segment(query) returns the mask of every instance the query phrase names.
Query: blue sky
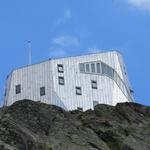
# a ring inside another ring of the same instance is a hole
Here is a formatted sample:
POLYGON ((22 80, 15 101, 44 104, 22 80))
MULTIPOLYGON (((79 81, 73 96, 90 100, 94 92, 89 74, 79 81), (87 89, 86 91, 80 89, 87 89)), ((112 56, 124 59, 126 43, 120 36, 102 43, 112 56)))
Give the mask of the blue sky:
POLYGON ((9 74, 11 70, 17 67, 23 66, 28 64, 28 48, 27 41, 32 41, 32 64, 52 57, 56 57, 81 54, 86 53, 103 50, 110 50, 115 49, 120 50, 123 54, 132 86, 135 93, 135 101, 146 105, 150 105, 150 95, 149 91, 150 81, 150 68, 149 70, 150 61, 150 0, 26 0, 22 1, 18 0, 0 0, 0 52, 1 50, 0 59, 0 93, 1 103, 3 98, 5 78, 9 74))

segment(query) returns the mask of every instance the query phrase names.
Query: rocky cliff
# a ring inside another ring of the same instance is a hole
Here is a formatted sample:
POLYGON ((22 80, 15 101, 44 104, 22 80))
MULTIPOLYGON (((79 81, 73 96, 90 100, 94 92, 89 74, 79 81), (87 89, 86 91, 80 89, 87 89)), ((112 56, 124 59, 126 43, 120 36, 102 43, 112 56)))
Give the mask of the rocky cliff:
POLYGON ((12 106, 3 108, 0 109, 0 150, 150 150, 150 108, 139 104, 133 103, 125 103, 119 104, 115 107, 106 105, 97 105, 94 110, 89 110, 85 112, 75 111, 67 112, 58 107, 28 100, 24 100, 14 103, 12 106))

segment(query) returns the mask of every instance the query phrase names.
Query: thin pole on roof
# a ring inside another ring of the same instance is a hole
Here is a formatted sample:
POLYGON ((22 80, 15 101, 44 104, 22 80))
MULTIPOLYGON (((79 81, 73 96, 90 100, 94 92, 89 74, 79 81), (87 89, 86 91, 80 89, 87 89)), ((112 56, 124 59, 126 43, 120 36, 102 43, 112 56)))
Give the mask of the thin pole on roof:
POLYGON ((31 45, 31 41, 28 41, 28 53, 29 51, 28 58, 29 56, 28 61, 28 65, 31 65, 32 61, 32 54, 31 45))

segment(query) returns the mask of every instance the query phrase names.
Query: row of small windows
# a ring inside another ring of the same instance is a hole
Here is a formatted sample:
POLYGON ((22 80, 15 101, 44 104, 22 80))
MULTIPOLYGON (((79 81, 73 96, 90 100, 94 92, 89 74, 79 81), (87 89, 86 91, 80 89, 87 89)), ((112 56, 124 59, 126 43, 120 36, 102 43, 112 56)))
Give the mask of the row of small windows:
MULTIPOLYGON (((21 84, 19 84, 15 86, 15 92, 16 94, 20 94, 21 92, 21 84)), ((42 87, 40 87, 40 96, 42 96, 46 95, 46 90, 44 86, 42 87)))
POLYGON ((101 62, 96 62, 98 63, 81 63, 80 66, 80 72, 85 73, 92 73, 105 74, 110 76, 110 77, 114 78, 114 74, 115 70, 109 66, 101 62))
MULTIPOLYGON (((57 64, 57 67, 58 73, 64 73, 64 68, 62 64, 57 64)), ((58 81, 59 85, 65 85, 65 81, 63 76, 58 76, 58 81)), ((76 95, 82 95, 82 88, 80 87, 76 87, 76 95)), ((97 81, 91 81, 91 85, 92 89, 97 89, 97 81)), ((87 69, 89 69, 89 66, 87 66, 87 69)), ((94 70, 93 69, 93 71, 94 71, 94 70)))
MULTIPOLYGON (((46 90, 44 86, 42 87, 40 87, 40 96, 42 96, 46 95, 46 91, 45 93, 46 90)), ((17 84, 15 88, 16 94, 20 94, 21 92, 21 85, 19 84, 18 86, 17 84)), ((76 95, 82 95, 82 88, 78 86, 76 88, 76 95)), ((92 79, 91 84, 92 89, 97 89, 97 81, 93 81, 92 79)), ((64 77, 59 77, 58 82, 59 80, 59 85, 64 85, 65 84, 64 79, 64 77)))
POLYGON ((105 75, 113 79, 121 89, 124 93, 125 95, 130 97, 130 92, 128 92, 127 87, 125 85, 123 81, 118 74, 113 68, 102 62, 94 62, 90 63, 83 63, 79 64, 80 72, 83 73, 99 74, 105 75))
MULTIPOLYGON (((82 88, 80 87, 76 87, 76 95, 82 95, 82 88)), ((97 81, 93 81, 92 79, 91 84, 92 89, 97 89, 97 81)))

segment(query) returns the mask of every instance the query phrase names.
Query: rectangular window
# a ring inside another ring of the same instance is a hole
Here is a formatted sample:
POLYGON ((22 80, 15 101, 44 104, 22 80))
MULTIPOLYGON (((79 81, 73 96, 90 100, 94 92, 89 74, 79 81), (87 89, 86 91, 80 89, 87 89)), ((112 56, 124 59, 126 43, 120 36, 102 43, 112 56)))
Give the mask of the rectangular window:
POLYGON ((64 79, 64 77, 59 77, 61 76, 58 77, 59 85, 64 85, 65 84, 64 79))
POLYGON ((92 89, 97 89, 97 81, 93 81, 92 79, 91 83, 92 89))
POLYGON ((45 91, 45 87, 40 87, 40 96, 42 96, 46 95, 45 91))
POLYGON ((80 65, 79 63, 80 71, 81 72, 85 72, 85 64, 81 63, 80 65))
POLYGON ((91 71, 94 72, 95 72, 95 64, 93 62, 91 65, 91 71))
POLYGON ((97 63, 96 65, 97 69, 97 73, 100 73, 100 69, 101 71, 100 67, 100 63, 97 63))
POLYGON ((102 70, 102 74, 106 74, 107 70, 107 68, 106 64, 102 63, 101 62, 102 70))
POLYGON ((98 101, 93 101, 93 107, 94 107, 99 104, 98 101))
POLYGON ((16 94, 20 94, 21 92, 21 85, 19 84, 20 85, 16 85, 15 92, 16 90, 16 94))
POLYGON ((64 71, 63 65, 62 64, 58 64, 57 66, 58 70, 59 73, 63 73, 64 71))
POLYGON ((103 63, 102 64, 102 73, 105 74, 114 79, 114 69, 103 63))
POLYGON ((90 72, 90 65, 88 64, 86 64, 86 72, 90 72))
POLYGON ((110 67, 108 67, 108 75, 112 78, 114 79, 114 69, 110 67))
POLYGON ((83 108, 79 107, 77 107, 77 110, 81 111, 82 112, 83 112, 83 108))
POLYGON ((82 95, 82 91, 81 87, 76 87, 76 95, 82 95))

